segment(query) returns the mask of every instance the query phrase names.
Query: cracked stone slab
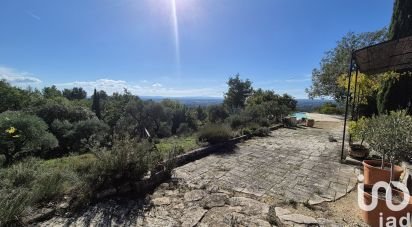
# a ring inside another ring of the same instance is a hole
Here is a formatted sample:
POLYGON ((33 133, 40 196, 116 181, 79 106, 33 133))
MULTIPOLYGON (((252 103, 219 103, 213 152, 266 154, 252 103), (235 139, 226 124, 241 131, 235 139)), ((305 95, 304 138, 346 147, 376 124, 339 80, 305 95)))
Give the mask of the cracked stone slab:
POLYGON ((183 215, 181 220, 182 224, 182 227, 192 227, 197 225, 207 211, 207 210, 200 207, 192 207, 184 211, 184 215, 183 215))
POLYGON ((205 191, 201 190, 191 190, 193 191, 186 192, 184 195, 184 200, 188 202, 196 201, 200 200, 205 197, 207 193, 205 191))
POLYGON ((336 223, 332 221, 322 218, 318 219, 308 216, 296 213, 293 213, 287 209, 286 209, 279 207, 275 207, 275 215, 276 221, 279 226, 332 226, 336 226, 336 223))
POLYGON ((227 194, 221 193, 212 193, 214 194, 207 195, 201 202, 202 206, 205 208, 221 207, 225 205, 227 203, 228 199, 229 198, 227 194))

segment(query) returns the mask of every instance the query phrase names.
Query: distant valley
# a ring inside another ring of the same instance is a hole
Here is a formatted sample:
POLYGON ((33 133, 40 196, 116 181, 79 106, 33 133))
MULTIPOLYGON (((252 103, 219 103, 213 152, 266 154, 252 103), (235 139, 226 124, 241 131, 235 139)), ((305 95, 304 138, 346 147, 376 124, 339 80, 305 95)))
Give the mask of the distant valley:
MULTIPOLYGON (((185 105, 190 106, 207 106, 211 105, 220 104, 223 102, 223 98, 215 97, 173 97, 153 96, 139 96, 141 99, 146 100, 151 100, 159 102, 163 100, 164 99, 169 99, 176 100, 185 105)), ((333 100, 311 99, 295 99, 298 101, 297 106, 297 110, 300 111, 308 112, 312 111, 326 102, 334 102, 333 100)))

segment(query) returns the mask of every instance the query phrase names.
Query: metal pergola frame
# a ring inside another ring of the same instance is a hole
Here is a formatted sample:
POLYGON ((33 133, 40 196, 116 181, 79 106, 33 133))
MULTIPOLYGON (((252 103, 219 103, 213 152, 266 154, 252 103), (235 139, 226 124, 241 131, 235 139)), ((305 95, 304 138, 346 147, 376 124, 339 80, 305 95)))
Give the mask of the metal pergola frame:
MULTIPOLYGON (((403 71, 412 71, 412 36, 410 36, 405 38, 387 41, 357 50, 351 51, 350 64, 348 72, 348 83, 346 97, 345 113, 341 154, 341 160, 344 160, 344 155, 347 121, 350 103, 352 104, 351 115, 351 120, 357 120, 359 113, 360 89, 357 89, 358 77, 359 72, 370 75, 374 75, 385 72, 392 71, 402 72, 403 71), (355 70, 355 86, 353 96, 351 93, 352 74, 355 70)), ((349 136, 349 144, 351 141, 351 136, 349 136)))

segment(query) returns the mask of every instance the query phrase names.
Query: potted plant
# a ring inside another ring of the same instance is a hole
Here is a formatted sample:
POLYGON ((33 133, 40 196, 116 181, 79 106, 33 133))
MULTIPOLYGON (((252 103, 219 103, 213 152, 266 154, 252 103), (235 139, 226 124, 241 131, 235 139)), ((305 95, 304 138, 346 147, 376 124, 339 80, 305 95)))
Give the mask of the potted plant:
POLYGON ((306 126, 309 127, 313 127, 315 122, 314 119, 307 119, 306 122, 306 126))
POLYGON ((364 143, 365 138, 368 131, 368 121, 369 121, 366 117, 362 117, 357 121, 351 121, 349 124, 349 132, 353 139, 361 143, 350 143, 349 146, 349 155, 354 158, 358 158, 363 159, 368 157, 369 153, 369 149, 365 147, 363 143, 364 143))
POLYGON ((412 197, 409 196, 409 201, 407 196, 400 190, 391 187, 390 193, 391 197, 391 202, 386 195, 386 190, 389 189, 384 187, 379 189, 377 194, 372 193, 373 185, 359 184, 358 187, 358 191, 363 194, 361 202, 366 205, 371 205, 375 201, 376 205, 372 210, 362 209, 362 217, 365 222, 371 226, 390 226, 386 224, 392 223, 394 218, 397 226, 398 223, 406 226, 406 224, 401 222, 407 220, 408 216, 408 212, 412 212, 412 197), (391 203, 395 205, 399 205, 404 199, 406 202, 406 206, 402 209, 398 210, 394 210, 389 207, 387 203, 391 203))
POLYGON ((406 111, 398 111, 396 112, 392 112, 388 115, 375 116, 370 119, 367 125, 367 133, 365 134, 365 138, 371 149, 377 152, 381 155, 381 160, 367 160, 363 161, 364 171, 364 183, 373 185, 377 182, 382 181, 389 182, 394 181, 398 181, 403 171, 401 167, 395 164, 412 151, 412 118, 406 114, 406 111))

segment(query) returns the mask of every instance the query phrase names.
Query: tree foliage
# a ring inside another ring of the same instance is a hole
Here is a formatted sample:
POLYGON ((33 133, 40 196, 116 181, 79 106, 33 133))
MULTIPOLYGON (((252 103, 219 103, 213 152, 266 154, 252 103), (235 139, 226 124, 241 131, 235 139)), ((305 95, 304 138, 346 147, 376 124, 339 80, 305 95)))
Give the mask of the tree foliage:
POLYGON ((227 83, 228 87, 229 87, 227 92, 225 93, 224 100, 225 105, 226 105, 232 110, 239 108, 243 108, 245 106, 245 102, 246 100, 252 93, 253 92, 252 83, 249 79, 243 80, 240 79, 239 74, 238 74, 233 77, 230 77, 227 83))
MULTIPOLYGON (((374 76, 369 76, 362 73, 358 73, 357 80, 355 84, 356 75, 355 71, 351 76, 351 84, 350 88, 351 100, 353 99, 355 94, 355 89, 356 93, 357 103, 362 104, 368 104, 368 97, 373 96, 377 91, 380 87, 379 82, 380 84, 380 77, 374 76), (355 87, 356 84, 356 88, 355 87)), ((346 74, 342 74, 338 79, 338 83, 341 88, 346 90, 349 82, 349 79, 346 74)))
POLYGON ((395 0, 394 3, 393 12, 390 26, 389 31, 389 36, 390 40, 403 38, 408 36, 412 36, 412 1, 408 0, 395 0))
POLYGON ((75 87, 71 89, 64 89, 63 92, 63 96, 70 100, 78 100, 85 99, 87 96, 87 92, 80 87, 75 87))
POLYGON ((251 121, 260 121, 261 119, 272 120, 274 119, 279 120, 284 116, 288 114, 292 111, 296 109, 297 101, 289 95, 285 94, 282 96, 277 94, 271 90, 267 90, 257 89, 253 94, 253 95, 248 98, 246 104, 246 112, 251 121))
POLYGON ((50 87, 47 87, 43 88, 43 93, 42 91, 44 98, 48 99, 57 98, 55 97, 60 97, 62 96, 62 92, 60 90, 56 89, 58 88, 54 85, 50 87))
POLYGON ((351 52, 355 50, 387 40, 387 29, 385 28, 374 32, 367 32, 356 34, 352 32, 347 33, 341 40, 337 42, 337 46, 333 49, 326 52, 324 57, 321 60, 319 68, 315 68, 312 72, 312 84, 310 88, 306 90, 310 98, 319 97, 331 97, 339 102, 343 101, 345 93, 345 89, 340 86, 338 82, 338 77, 347 72, 349 68, 351 52))
POLYGON ((92 103, 92 111, 95 112, 96 116, 100 119, 101 119, 101 108, 100 93, 97 92, 95 88, 94 90, 94 93, 92 97, 93 102, 92 103))
POLYGON ((42 151, 54 148, 58 145, 58 142, 54 135, 49 132, 47 124, 41 119, 35 116, 19 111, 7 111, 0 114, 0 154, 4 155, 6 160, 6 165, 17 159, 35 152, 42 151))
POLYGON ((388 72, 385 76, 381 83, 381 87, 378 93, 377 99, 378 109, 380 113, 388 113, 391 111, 402 109, 407 109, 408 113, 412 114, 412 73, 403 73, 401 74, 392 72, 388 72))
POLYGON ((392 163, 400 160, 404 157, 410 156, 412 149, 412 117, 407 115, 405 111, 399 111, 395 112, 393 111, 386 115, 382 114, 382 115, 372 117, 369 121, 367 125, 368 130, 367 131, 365 138, 371 148, 382 155, 382 159, 389 159, 392 163))
POLYGON ((29 105, 30 100, 29 93, 26 91, 12 86, 4 80, 0 80, 0 113, 5 111, 8 110, 19 110, 29 105))
POLYGON ((225 107, 224 105, 213 105, 208 108, 208 113, 209 121, 213 123, 220 123, 224 121, 228 116, 229 118, 229 113, 225 107))

